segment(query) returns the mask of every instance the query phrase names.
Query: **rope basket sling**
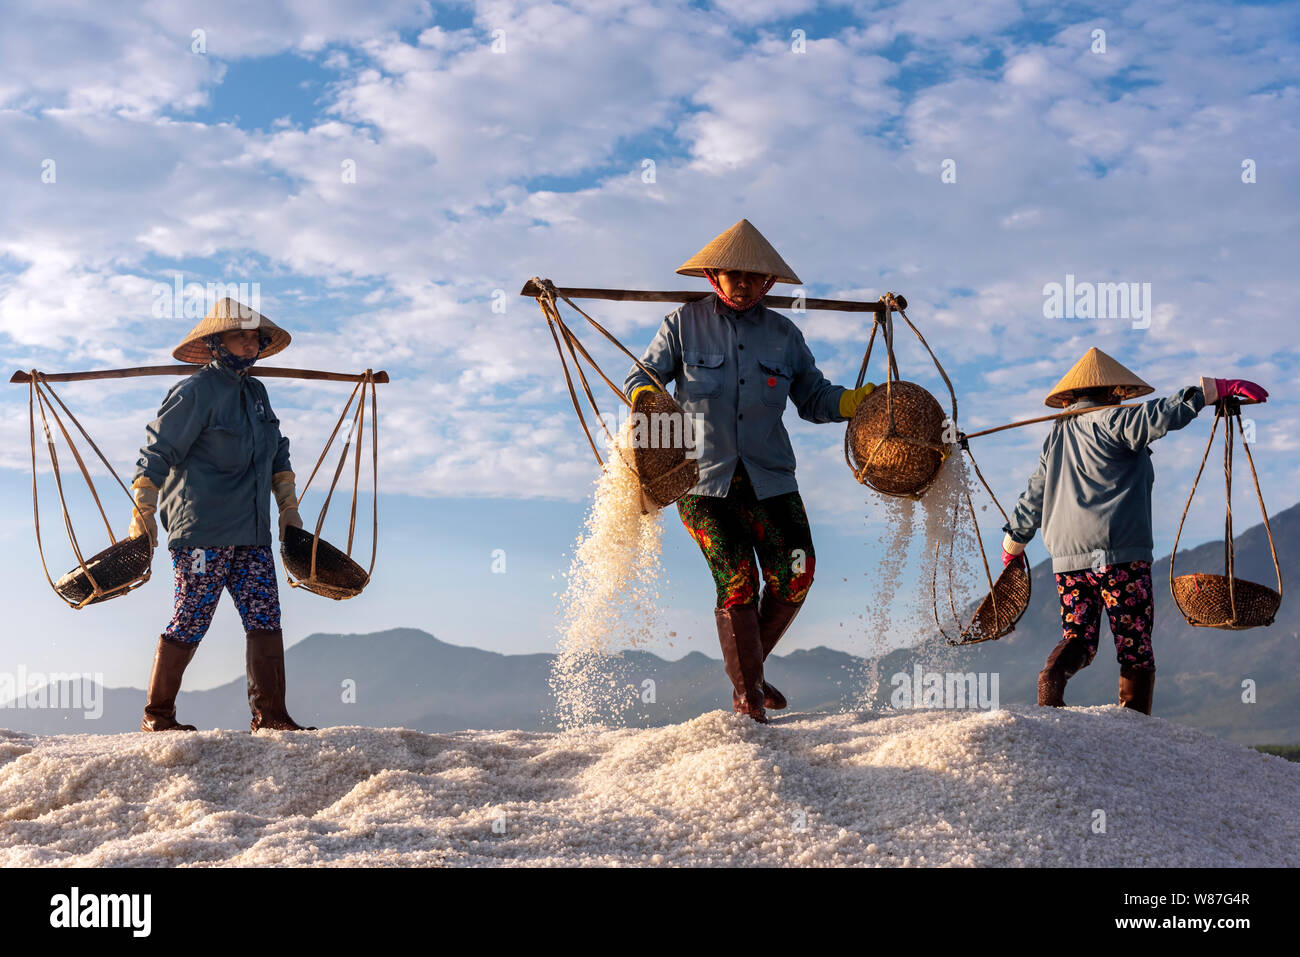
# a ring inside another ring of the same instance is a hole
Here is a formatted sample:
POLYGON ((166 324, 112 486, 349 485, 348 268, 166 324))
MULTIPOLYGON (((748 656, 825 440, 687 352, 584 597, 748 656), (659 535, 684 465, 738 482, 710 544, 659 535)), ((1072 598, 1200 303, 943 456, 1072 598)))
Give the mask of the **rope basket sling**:
POLYGON ((536 299, 548 325, 559 357, 572 404, 595 457, 603 469, 607 466, 598 449, 579 400, 568 364, 570 359, 588 403, 618 458, 635 474, 641 492, 642 510, 645 514, 670 506, 699 482, 698 458, 688 454, 696 439, 692 432, 690 420, 656 375, 598 322, 557 289, 551 280, 533 277, 528 284, 537 290, 536 299), (561 298, 595 329, 635 363, 658 386, 659 392, 642 391, 632 403, 605 374, 560 315, 557 302, 561 298), (610 432, 583 370, 580 356, 634 415, 632 461, 628 460, 617 440, 610 432), (668 442, 658 441, 666 434, 668 442))
POLYGON ((29 423, 32 470, 33 515, 38 552, 44 573, 52 588, 69 607, 78 609, 123 595, 148 581, 151 571, 152 547, 147 535, 117 540, 85 463, 54 404, 64 412, 122 489, 134 509, 134 502, 128 489, 82 425, 54 391, 43 374, 33 368, 28 375, 29 393, 29 423), (66 531, 78 563, 77 567, 56 581, 51 578, 44 555, 40 523, 36 463, 37 444, 35 422, 38 410, 60 501, 66 531), (49 424, 52 417, 76 462, 105 525, 111 545, 88 558, 84 557, 68 511, 55 443, 49 424))
POLYGON ((378 454, 376 376, 369 368, 360 377, 298 498, 300 504, 331 448, 355 399, 357 403, 334 475, 312 533, 301 528, 287 527, 281 541, 281 555, 289 587, 299 588, 336 601, 358 596, 370 581, 377 553, 378 454), (366 396, 368 390, 370 401, 370 423, 373 493, 372 520, 372 548, 369 567, 364 569, 351 557, 356 523, 359 479, 366 426, 366 396), (346 552, 337 548, 321 538, 321 530, 336 487, 347 461, 355 438, 355 447, 352 489, 346 552))
POLYGON ((1170 559, 1170 591, 1179 610, 1190 625, 1228 630, 1240 630, 1272 624, 1281 605, 1283 585, 1275 546, 1252 455, 1242 427, 1239 399, 1229 398, 1216 403, 1216 413, 1209 440, 1183 513, 1170 559), (1198 484, 1214 443, 1220 420, 1224 420, 1224 469, 1226 501, 1225 534, 1225 574, 1194 573, 1176 576, 1174 568, 1178 544, 1198 484), (1266 532, 1277 582, 1277 590, 1235 577, 1235 549, 1232 517, 1233 419, 1242 438, 1266 532))
POLYGON ((857 481, 885 495, 919 499, 934 482, 950 447, 943 439, 947 422, 957 422, 957 401, 952 384, 927 341, 905 313, 906 300, 889 293, 881 297, 882 311, 876 315, 855 388, 863 386, 878 329, 882 330, 887 356, 887 372, 884 387, 875 390, 861 402, 846 429, 844 443, 845 460, 857 481), (929 354, 949 391, 952 405, 951 420, 947 420, 937 400, 919 384, 900 379, 893 344, 892 311, 897 310, 929 354))
MULTIPOLYGON (((989 592, 976 607, 968 624, 963 625, 954 602, 955 587, 952 580, 954 561, 953 552, 961 502, 954 504, 953 531, 948 544, 948 604, 950 613, 957 626, 957 638, 950 637, 941 620, 938 608, 938 571, 941 543, 936 542, 932 581, 932 604, 936 626, 947 643, 954 646, 967 645, 1000 638, 1011 633, 1029 606, 1032 590, 1027 557, 1004 567, 995 581, 992 576, 980 533, 977 517, 969 493, 963 490, 963 497, 975 531, 989 592)), ((959 442, 960 448, 969 459, 977 475, 1005 522, 1010 520, 980 470, 964 435, 959 442)))

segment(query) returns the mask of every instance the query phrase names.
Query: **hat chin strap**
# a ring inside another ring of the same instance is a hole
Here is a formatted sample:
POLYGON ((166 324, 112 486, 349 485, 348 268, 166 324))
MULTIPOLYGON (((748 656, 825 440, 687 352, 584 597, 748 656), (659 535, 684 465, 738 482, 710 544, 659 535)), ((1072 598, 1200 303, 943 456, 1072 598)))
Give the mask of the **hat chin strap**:
POLYGON ((270 337, 259 336, 259 346, 258 351, 254 356, 246 358, 236 356, 222 343, 220 334, 211 334, 204 337, 204 341, 214 359, 218 360, 225 366, 235 371, 242 371, 250 367, 255 363, 270 341, 270 337))
POLYGON ((744 301, 736 301, 723 292, 717 279, 718 269, 704 268, 704 273, 720 300, 731 309, 738 312, 745 312, 761 301, 775 283, 777 276, 769 275, 759 291, 755 295, 744 301))

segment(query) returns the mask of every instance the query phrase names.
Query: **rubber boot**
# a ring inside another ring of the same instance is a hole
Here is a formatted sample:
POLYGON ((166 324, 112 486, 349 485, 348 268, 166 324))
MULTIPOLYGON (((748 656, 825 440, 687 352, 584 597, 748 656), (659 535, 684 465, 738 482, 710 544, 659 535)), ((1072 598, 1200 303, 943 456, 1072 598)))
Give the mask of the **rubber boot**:
POLYGON ((1152 708, 1155 673, 1154 669, 1144 670, 1122 667, 1120 673, 1118 695, 1118 704, 1122 707, 1139 711, 1150 716, 1152 708))
POLYGON ((767 723, 764 707, 763 672, 763 654, 756 604, 747 604, 714 610, 725 669, 733 685, 733 710, 746 715, 761 723, 767 723))
MULTIPOLYGON (((772 596, 770 589, 765 588, 759 600, 759 626, 764 662, 802 607, 802 603, 795 604, 782 601, 772 596)), ((785 697, 770 684, 764 681, 764 707, 773 710, 785 709, 788 703, 785 697)))
POLYGON ((1038 706, 1065 707, 1063 695, 1067 681, 1083 667, 1087 666, 1086 647, 1080 642, 1063 638, 1048 656, 1045 666, 1038 676, 1038 706))
POLYGON ((173 642, 160 637, 153 662, 147 689, 147 699, 140 728, 141 732, 179 730, 184 731, 196 731, 196 726, 176 722, 175 700, 180 689, 183 674, 198 646, 198 642, 190 643, 173 642))
POLYGON ((286 692, 282 630, 255 630, 247 632, 247 652, 246 656, 249 704, 252 715, 251 728, 254 732, 263 728, 274 730, 303 730, 314 731, 318 728, 300 726, 287 713, 285 702, 286 692))

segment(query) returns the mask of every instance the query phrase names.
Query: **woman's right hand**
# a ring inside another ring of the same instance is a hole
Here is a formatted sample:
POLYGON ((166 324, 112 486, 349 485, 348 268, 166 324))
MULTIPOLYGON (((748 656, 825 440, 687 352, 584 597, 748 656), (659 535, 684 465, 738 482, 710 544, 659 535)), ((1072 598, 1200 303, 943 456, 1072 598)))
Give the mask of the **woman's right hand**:
POLYGON ((642 391, 658 392, 663 391, 651 383, 650 385, 643 385, 633 390, 630 398, 633 403, 635 403, 637 397, 642 391))
POLYGON ((148 478, 141 476, 132 485, 133 498, 135 506, 127 534, 128 539, 147 534, 151 547, 156 546, 158 534, 155 516, 159 491, 148 478))
POLYGON ((1018 563, 1024 566, 1024 545, 1014 541, 1009 535, 1005 535, 1002 547, 1002 563, 1004 568, 1014 563, 1018 563))

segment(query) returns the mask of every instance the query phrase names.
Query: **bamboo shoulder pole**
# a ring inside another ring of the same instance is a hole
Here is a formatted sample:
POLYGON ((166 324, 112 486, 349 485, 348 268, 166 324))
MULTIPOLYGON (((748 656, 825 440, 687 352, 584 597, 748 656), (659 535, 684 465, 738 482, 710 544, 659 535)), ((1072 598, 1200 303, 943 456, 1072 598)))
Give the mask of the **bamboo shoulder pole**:
MULTIPOLYGON (((1134 408, 1148 403, 1128 403, 1119 405, 1095 406, 1022 420, 970 433, 962 433, 962 437, 966 439, 988 435, 1023 426, 1075 416, 1091 412, 1120 408, 1134 408)), ((1257 404, 1251 400, 1243 399, 1237 399, 1240 405, 1257 404)))
MULTIPOLYGON (((202 366, 192 364, 178 365, 152 366, 64 373, 41 373, 42 380, 52 382, 63 382, 165 375, 189 375, 199 370, 202 366)), ((274 367, 259 367, 250 369, 251 374, 262 377, 358 382, 364 378, 364 374, 351 374, 312 370, 274 367)), ((9 381, 16 384, 27 384, 31 378, 29 371, 20 370, 15 372, 9 381)), ((373 381, 377 383, 389 383, 389 375, 384 371, 373 373, 373 381)))
MULTIPOLYGON (((598 299, 620 301, 688 303, 710 296, 712 291, 686 290, 672 291, 612 289, 576 287, 555 287, 556 296, 572 299, 598 299)), ((808 298, 796 299, 792 297, 767 295, 762 301, 767 306, 777 308, 793 308, 797 305, 807 309, 840 311, 882 313, 883 307, 879 301, 861 301, 808 298)), ((521 290, 521 296, 536 297, 541 294, 541 288, 530 279, 521 290)), ((906 300, 898 295, 895 299, 901 308, 906 308, 906 300)))

